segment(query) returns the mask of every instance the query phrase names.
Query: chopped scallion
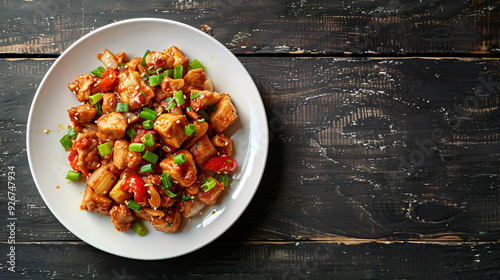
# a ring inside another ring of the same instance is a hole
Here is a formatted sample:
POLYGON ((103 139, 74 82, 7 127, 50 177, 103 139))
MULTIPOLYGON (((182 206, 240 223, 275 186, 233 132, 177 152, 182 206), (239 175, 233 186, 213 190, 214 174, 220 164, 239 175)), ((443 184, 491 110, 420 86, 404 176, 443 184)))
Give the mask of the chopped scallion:
POLYGON ((180 153, 176 155, 173 158, 173 159, 176 164, 180 164, 184 163, 187 159, 185 155, 182 153, 180 153))
POLYGON ((209 117, 207 113, 202 109, 200 109, 198 113, 201 115, 204 121, 208 121, 209 119, 209 117))
POLYGON ((139 152, 143 152, 145 148, 145 145, 142 143, 131 143, 129 146, 129 151, 139 152))
POLYGON ((126 133, 131 139, 135 137, 137 134, 135 130, 131 128, 127 130, 126 133))
POLYGON ((185 102, 184 96, 182 90, 180 90, 174 93, 174 98, 178 106, 182 106, 185 102))
POLYGON ((142 137, 141 136, 141 140, 146 146, 151 147, 155 144, 154 139, 151 133, 149 133, 147 134, 142 137))
POLYGON ((74 181, 79 181, 81 177, 82 173, 81 172, 77 172, 69 170, 65 178, 66 179, 74 181))
POLYGON ((181 199, 182 201, 186 201, 194 199, 194 196, 188 196, 182 195, 181 199))
POLYGON ((214 187, 215 187, 216 183, 215 179, 211 177, 203 184, 202 184, 200 188, 204 191, 206 192, 210 190, 214 187))
POLYGON ((190 99, 194 99, 199 97, 203 94, 200 92, 190 95, 190 99))
POLYGON ((228 187, 229 181, 228 176, 226 175, 218 175, 217 180, 225 186, 223 187, 228 187))
POLYGON ((74 129, 74 128, 70 126, 70 127, 67 134, 70 138, 74 140, 74 138, 75 140, 78 134, 74 129))
POLYGON ((188 125, 187 125, 185 129, 185 133, 187 136, 191 136, 196 130, 196 126, 194 124, 190 124, 188 125))
POLYGON ((132 226, 133 230, 140 236, 144 236, 147 232, 147 229, 138 221, 136 221, 132 226))
POLYGON ((168 221, 166 225, 165 224, 165 228, 170 227, 172 223, 172 221, 168 221))
POLYGON ((140 117, 145 119, 154 121, 156 119, 157 113, 157 112, 146 107, 140 113, 140 117))
POLYGON ((174 68, 174 70, 173 75, 174 79, 182 79, 183 75, 183 66, 181 65, 176 65, 174 68))
POLYGON ((117 103, 117 105, 115 109, 116 112, 128 112, 129 110, 129 104, 125 102, 119 102, 121 103, 117 103))
POLYGON ((197 69, 201 68, 204 69, 205 67, 196 59, 195 59, 188 65, 190 65, 192 69, 197 69))
POLYGON ((99 152, 101 156, 105 156, 111 153, 112 151, 112 150, 111 146, 109 142, 107 142, 97 146, 99 152))
POLYGON ((145 67, 147 67, 146 58, 147 56, 150 52, 150 50, 146 50, 145 54, 143 56, 142 61, 142 65, 145 67))
POLYGON ((149 78, 150 86, 155 86, 161 84, 161 83, 163 79, 163 74, 158 74, 156 75, 151 75, 149 78))
POLYGON ((101 116, 103 115, 102 108, 102 103, 98 103, 94 105, 94 107, 96 110, 98 115, 101 116))
POLYGON ((167 77, 173 78, 174 69, 168 69, 163 72, 164 77, 169 76, 167 77))
POLYGON ((152 164, 146 164, 148 165, 144 165, 140 167, 140 173, 146 173, 153 172, 153 168, 152 164))
POLYGON ((153 164, 157 164, 156 163, 158 159, 158 155, 155 154, 147 150, 146 150, 142 156, 143 159, 148 161, 153 164))
POLYGON ((97 77, 102 77, 102 75, 105 71, 105 68, 101 66, 98 67, 92 71, 91 70, 91 74, 97 77))
POLYGON ((169 188, 172 187, 173 183, 171 179, 170 173, 166 172, 162 174, 161 177, 163 184, 163 185, 165 188, 169 188))
POLYGON ((131 209, 139 211, 141 209, 141 205, 136 202, 133 200, 129 200, 127 204, 127 207, 131 209))
POLYGON ((95 94, 90 96, 89 99, 92 105, 96 104, 98 102, 102 99, 102 93, 97 93, 95 94))
POLYGON ((142 122, 142 125, 144 129, 152 129, 154 126, 154 122, 151 120, 146 120, 142 122))
POLYGON ((67 134, 65 134, 60 140, 61 145, 63 146, 65 150, 67 150, 71 148, 73 144, 73 142, 71 140, 69 135, 67 134))

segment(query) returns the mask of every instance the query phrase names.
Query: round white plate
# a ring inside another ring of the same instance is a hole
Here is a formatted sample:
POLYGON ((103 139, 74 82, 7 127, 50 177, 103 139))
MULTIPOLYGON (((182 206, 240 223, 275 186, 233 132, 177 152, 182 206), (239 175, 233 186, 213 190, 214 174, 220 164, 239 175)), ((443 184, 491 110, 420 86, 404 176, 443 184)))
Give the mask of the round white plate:
POLYGON ((82 37, 64 52, 54 63, 42 81, 35 96, 30 110, 27 128, 27 152, 31 171, 40 194, 51 211, 64 226, 83 241, 104 251, 128 258, 150 260, 171 258, 191 252, 211 242, 227 230, 239 217, 249 204, 257 189, 263 173, 268 151, 268 129, 265 111, 260 95, 251 77, 237 58, 220 43, 203 32, 182 23, 161 19, 139 18, 110 24, 82 37), (83 182, 71 182, 65 179, 65 175, 70 168, 67 158, 68 154, 62 147, 58 140, 67 132, 67 126, 70 122, 67 112, 69 108, 80 104, 73 93, 67 88, 67 84, 73 82, 76 76, 84 74, 103 64, 95 56, 106 48, 115 54, 123 50, 130 59, 144 54, 146 50, 162 51, 173 45, 177 46, 190 60, 197 59, 206 67, 207 76, 213 80, 215 88, 218 92, 230 94, 233 102, 238 111, 239 119, 229 129, 234 142, 235 158, 240 165, 234 173, 235 180, 219 199, 216 205, 204 208, 204 215, 195 215, 190 222, 184 221, 181 230, 173 234, 158 232, 147 222, 142 223, 148 228, 148 234, 142 238, 132 230, 122 234, 115 229, 110 217, 80 210, 85 186, 83 182), (51 130, 47 134, 44 130, 51 130))

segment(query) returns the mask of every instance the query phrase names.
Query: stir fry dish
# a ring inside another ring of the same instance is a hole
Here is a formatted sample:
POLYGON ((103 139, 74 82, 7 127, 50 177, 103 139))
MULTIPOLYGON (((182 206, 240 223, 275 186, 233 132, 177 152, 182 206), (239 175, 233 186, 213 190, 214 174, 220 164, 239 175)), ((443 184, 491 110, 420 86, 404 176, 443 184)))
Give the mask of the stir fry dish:
POLYGON ((72 170, 68 171, 66 179, 80 181, 83 174, 86 181, 86 187, 80 208, 104 215, 109 215, 117 230, 124 232, 132 228, 141 236, 147 232, 140 220, 148 220, 157 231, 173 233, 179 230, 183 217, 188 218, 197 213, 206 205, 214 205, 231 180, 231 173, 237 169, 238 163, 232 158, 233 142, 225 133, 226 129, 237 120, 238 116, 229 94, 215 92, 212 80, 205 74, 204 67, 197 59, 190 61, 175 45, 163 51, 146 51, 143 57, 136 57, 129 60, 124 52, 114 55, 106 49, 96 56, 105 64, 86 74, 78 76, 68 87, 82 104, 68 110, 70 125, 68 131, 60 141, 65 150, 69 153, 68 160, 72 170))

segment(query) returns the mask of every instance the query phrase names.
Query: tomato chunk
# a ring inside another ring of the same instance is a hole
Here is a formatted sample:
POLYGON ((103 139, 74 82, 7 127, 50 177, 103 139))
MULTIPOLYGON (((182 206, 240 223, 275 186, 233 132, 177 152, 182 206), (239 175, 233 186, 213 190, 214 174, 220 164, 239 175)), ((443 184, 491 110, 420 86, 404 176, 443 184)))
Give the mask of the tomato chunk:
POLYGON ((114 69, 110 68, 107 68, 103 74, 102 76, 102 80, 98 83, 98 86, 105 91, 110 91, 114 86, 117 76, 117 75, 114 69))
POLYGON ((138 175, 135 175, 128 177, 125 181, 122 187, 125 192, 134 193, 134 201, 143 206, 146 206, 148 203, 148 194, 146 189, 145 184, 141 177, 137 176, 138 175))
POLYGON ((220 157, 216 157, 211 159, 207 162, 206 167, 209 170, 217 172, 224 172, 222 171, 230 172, 234 171, 238 166, 238 165, 235 159, 226 156, 222 156, 220 157))

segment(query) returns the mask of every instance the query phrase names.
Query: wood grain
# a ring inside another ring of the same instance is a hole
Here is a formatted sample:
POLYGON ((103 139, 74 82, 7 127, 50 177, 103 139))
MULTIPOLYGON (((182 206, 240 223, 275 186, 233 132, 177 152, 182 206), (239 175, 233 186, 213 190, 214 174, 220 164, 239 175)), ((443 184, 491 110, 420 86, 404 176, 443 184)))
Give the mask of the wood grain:
MULTIPOLYGON (((257 84, 266 107, 270 130, 270 150, 264 177, 255 197, 236 225, 224 235, 224 240, 335 240, 340 237, 374 240, 435 240, 441 237, 456 241, 497 241, 500 235, 499 154, 499 104, 500 60, 462 59, 265 58, 240 58, 257 84)), ((0 113, 2 124, 0 130, 3 152, 0 157, 3 175, 9 165, 16 166, 21 200, 18 240, 23 241, 78 240, 55 220, 39 196, 30 175, 25 152, 25 127, 29 106, 37 86, 53 61, 49 59, 19 59, 15 60, 0 60, 0 102, 7 105, 0 113)), ((0 211, 0 219, 6 219, 7 211, 0 211)), ((4 206, 8 197, 1 196, 0 200, 4 206)), ((1 228, 2 236, 7 236, 7 228, 1 228)), ((0 180, 5 186, 6 178, 2 176, 0 180)))
POLYGON ((96 0, 78 1, 56 0, 18 1, 4 1, 3 8, 4 12, 0 18, 0 53, 17 54, 59 54, 79 38, 95 29, 114 22, 137 17, 163 18, 183 22, 196 28, 205 30, 236 54, 298 54, 379 54, 400 55, 431 54, 435 55, 472 54, 492 55, 499 52, 499 2, 492 0, 458 1, 454 0, 435 0, 413 1, 391 0, 361 1, 345 0, 339 1, 317 0, 230 1, 226 0, 192 1, 102 1, 96 0))

